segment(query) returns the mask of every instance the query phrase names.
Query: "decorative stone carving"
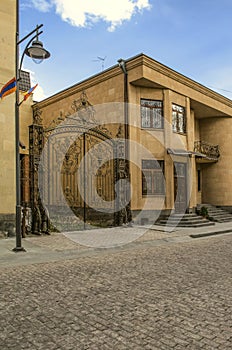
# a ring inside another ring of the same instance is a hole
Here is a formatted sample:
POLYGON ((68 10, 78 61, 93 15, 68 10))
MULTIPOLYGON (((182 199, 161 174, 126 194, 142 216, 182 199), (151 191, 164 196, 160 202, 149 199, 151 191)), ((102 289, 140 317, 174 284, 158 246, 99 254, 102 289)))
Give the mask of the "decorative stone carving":
POLYGON ((34 125, 38 125, 42 126, 42 116, 41 118, 42 113, 41 109, 37 107, 35 107, 35 109, 33 111, 33 123, 34 125))

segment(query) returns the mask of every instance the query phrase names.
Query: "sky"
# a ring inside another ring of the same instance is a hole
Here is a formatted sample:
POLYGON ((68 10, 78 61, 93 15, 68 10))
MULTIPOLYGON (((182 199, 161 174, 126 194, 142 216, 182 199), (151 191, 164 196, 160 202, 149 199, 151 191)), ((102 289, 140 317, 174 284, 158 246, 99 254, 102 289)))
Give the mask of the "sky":
MULTIPOLYGON (((20 39, 28 33, 38 24, 44 23, 43 34, 39 37, 46 49, 50 51, 51 57, 40 64, 36 64, 26 57, 23 63, 23 68, 31 71, 33 84, 39 84, 34 94, 34 99, 38 101, 50 96, 102 71, 102 68, 106 69, 117 64, 117 60, 121 58, 126 59, 138 55, 142 52, 163 64, 227 97, 232 99, 232 0, 103 0, 19 0, 20 8, 20 39)), ((22 43, 19 50, 23 53, 24 47, 22 43)))

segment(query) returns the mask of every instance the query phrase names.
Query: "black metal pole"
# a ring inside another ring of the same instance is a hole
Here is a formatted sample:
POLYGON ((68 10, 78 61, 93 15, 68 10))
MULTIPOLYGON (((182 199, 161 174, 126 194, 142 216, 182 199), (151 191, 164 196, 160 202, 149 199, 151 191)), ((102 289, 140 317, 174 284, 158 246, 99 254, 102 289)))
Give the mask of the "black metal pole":
MULTIPOLYGON (((126 63, 123 59, 119 59, 121 60, 118 60, 119 65, 123 72, 124 76, 124 127, 125 149, 125 175, 129 182, 130 184, 130 165, 129 158, 130 154, 129 143, 129 106, 128 85, 128 73, 126 67, 126 63)), ((130 185, 129 185, 126 192, 126 202, 128 202, 125 209, 126 209, 126 223, 131 224, 132 220, 131 207, 131 203, 130 199, 131 195, 130 185)))
MULTIPOLYGON (((34 33, 37 32, 37 35, 36 33, 35 37, 32 38, 32 40, 38 36, 42 33, 44 32, 38 32, 38 31, 42 26, 43 28, 43 24, 39 24, 41 25, 37 25, 36 28, 29 33, 20 40, 17 41, 17 45, 21 44, 24 41, 34 33)), ((18 9, 19 11, 19 8, 18 9)))
POLYGON ((18 84, 19 76, 19 71, 18 67, 19 61, 19 47, 18 43, 19 35, 19 1, 17 0, 16 3, 16 31, 15 54, 15 66, 16 82, 15 105, 15 158, 16 164, 15 162, 16 170, 15 168, 16 180, 16 247, 12 250, 15 252, 26 251, 22 246, 21 223, 21 182, 20 178, 21 174, 20 163, 20 158, 19 135, 19 88, 18 84))
POLYGON ((83 153, 84 159, 84 209, 83 207, 84 211, 84 231, 86 228, 86 161, 85 157, 86 151, 86 135, 84 131, 83 136, 83 151, 84 155, 83 153))
MULTIPOLYGON (((127 223, 131 225, 132 220, 131 205, 131 201, 130 196, 131 198, 130 179, 130 163, 129 159, 130 155, 129 132, 129 106, 128 85, 128 75, 127 70, 124 74, 124 103, 125 123, 125 153, 126 161, 125 159, 126 165, 127 173, 129 184, 126 194, 127 197, 126 200, 129 203, 126 205, 127 219, 127 223)), ((126 71, 126 66, 125 69, 126 71)))
MULTIPOLYGON (((43 31, 41 31, 38 33, 30 39, 30 40, 27 44, 22 55, 20 62, 20 65, 18 60, 18 63, 19 79, 21 79, 20 75, 22 67, 23 60, 25 55, 26 50, 35 38, 39 35, 43 33, 43 31)), ((18 47, 20 43, 25 40, 28 36, 27 36, 21 40, 17 44, 18 47)), ((36 31, 34 30, 30 33, 34 33, 36 31)), ((43 24, 39 25, 42 26, 43 26, 43 24)))

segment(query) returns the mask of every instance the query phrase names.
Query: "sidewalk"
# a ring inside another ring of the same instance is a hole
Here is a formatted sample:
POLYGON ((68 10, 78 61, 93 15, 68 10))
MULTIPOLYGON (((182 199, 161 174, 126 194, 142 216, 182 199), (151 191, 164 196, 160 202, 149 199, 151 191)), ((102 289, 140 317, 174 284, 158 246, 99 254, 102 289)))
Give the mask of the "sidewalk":
POLYGON ((173 232, 166 231, 167 227, 155 225, 149 227, 145 226, 121 227, 74 232, 58 233, 53 233, 49 236, 45 235, 39 236, 28 236, 22 240, 22 245, 27 252, 20 252, 16 253, 11 250, 15 247, 15 238, 0 239, 0 267, 22 265, 55 261, 66 259, 73 259, 79 257, 106 253, 110 251, 115 252, 122 250, 128 250, 138 248, 142 246, 170 244, 180 242, 188 242, 195 238, 207 237, 211 235, 232 233, 232 222, 226 223, 217 223, 213 226, 198 228, 174 228, 173 232))

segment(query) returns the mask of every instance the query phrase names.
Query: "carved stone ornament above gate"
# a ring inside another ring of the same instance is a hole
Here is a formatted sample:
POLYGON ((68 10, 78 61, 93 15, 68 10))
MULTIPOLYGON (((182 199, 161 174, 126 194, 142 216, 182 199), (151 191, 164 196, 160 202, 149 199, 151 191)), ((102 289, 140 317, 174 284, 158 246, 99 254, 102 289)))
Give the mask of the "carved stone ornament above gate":
POLYGON ((59 116, 56 118, 52 120, 52 121, 46 129, 45 131, 47 132, 51 130, 56 128, 59 124, 65 120, 65 116, 64 116, 62 111, 60 111, 59 116))
POLYGON ((82 125, 91 124, 97 125, 97 122, 94 117, 95 113, 94 107, 93 106, 88 100, 86 93, 83 91, 79 99, 73 101, 72 105, 71 103, 71 108, 74 112, 74 113, 69 111, 66 113, 62 113, 64 112, 60 111, 59 116, 51 121, 47 128, 46 127, 45 132, 49 137, 49 133, 62 123, 65 119, 68 122, 65 124, 66 128, 69 124, 71 125, 75 124, 72 122, 81 122, 82 125))
POLYGON ((35 109, 33 111, 33 124, 36 125, 40 125, 41 127, 42 123, 42 116, 41 118, 42 113, 41 109, 39 107, 35 107, 35 109))
POLYGON ((84 90, 81 94, 80 99, 76 100, 74 100, 71 106, 76 115, 83 123, 88 122, 96 123, 96 121, 94 117, 95 113, 95 111, 93 106, 88 100, 88 98, 84 90))

